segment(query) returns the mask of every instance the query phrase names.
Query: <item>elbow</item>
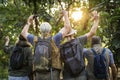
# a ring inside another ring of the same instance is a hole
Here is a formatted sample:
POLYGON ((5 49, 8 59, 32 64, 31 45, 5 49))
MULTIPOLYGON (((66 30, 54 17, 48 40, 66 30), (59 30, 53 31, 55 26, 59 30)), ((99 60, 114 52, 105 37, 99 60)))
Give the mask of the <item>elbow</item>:
POLYGON ((23 30, 20 35, 24 36, 25 32, 23 30))
POLYGON ((90 32, 91 36, 94 36, 96 33, 96 31, 92 31, 90 32))
POLYGON ((26 40, 27 38, 27 33, 24 32, 26 31, 23 31, 19 34, 22 35, 26 40))

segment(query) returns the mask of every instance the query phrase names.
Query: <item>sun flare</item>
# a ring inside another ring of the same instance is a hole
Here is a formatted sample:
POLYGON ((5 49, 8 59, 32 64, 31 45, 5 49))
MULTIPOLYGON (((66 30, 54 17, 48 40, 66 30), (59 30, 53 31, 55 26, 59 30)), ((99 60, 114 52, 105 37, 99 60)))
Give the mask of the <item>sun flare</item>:
POLYGON ((80 20, 82 17, 82 11, 78 10, 80 11, 76 11, 72 13, 72 18, 76 21, 80 20))

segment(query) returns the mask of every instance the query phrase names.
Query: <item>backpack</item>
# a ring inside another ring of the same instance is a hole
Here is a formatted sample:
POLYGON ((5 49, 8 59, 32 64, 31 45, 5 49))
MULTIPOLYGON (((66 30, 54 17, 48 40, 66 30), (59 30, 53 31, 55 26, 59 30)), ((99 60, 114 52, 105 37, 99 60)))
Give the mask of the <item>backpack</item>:
POLYGON ((41 39, 39 36, 38 38, 38 43, 37 41, 34 53, 34 63, 35 71, 39 71, 38 72, 42 71, 46 71, 50 70, 52 64, 51 57, 52 50, 51 41, 51 37, 47 39, 41 39))
POLYGON ((23 48, 19 46, 15 46, 10 57, 10 66, 13 70, 17 70, 22 68, 24 64, 24 53, 23 48))
POLYGON ((107 79, 108 76, 107 71, 108 71, 107 60, 105 57, 105 55, 106 49, 104 48, 102 52, 102 53, 97 54, 94 49, 91 49, 94 55, 94 72, 93 72, 96 78, 99 79, 107 79))
POLYGON ((69 70, 71 74, 71 75, 76 76, 80 74, 85 68, 84 63, 82 50, 80 49, 81 45, 79 41, 79 39, 74 39, 70 41, 65 43, 64 44, 60 46, 60 49, 61 57, 64 62, 68 67, 67 70, 69 70))

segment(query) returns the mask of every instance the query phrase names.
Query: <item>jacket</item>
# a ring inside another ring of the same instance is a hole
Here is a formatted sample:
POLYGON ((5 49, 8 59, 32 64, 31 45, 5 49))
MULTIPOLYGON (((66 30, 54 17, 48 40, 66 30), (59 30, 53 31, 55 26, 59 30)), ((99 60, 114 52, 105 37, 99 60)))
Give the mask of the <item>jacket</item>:
POLYGON ((4 48, 4 52, 11 55, 13 50, 16 45, 18 45, 22 47, 23 47, 24 53, 25 59, 24 57, 25 65, 26 66, 22 66, 24 67, 19 70, 13 70, 10 66, 9 64, 9 67, 8 72, 9 76, 16 76, 14 77, 26 76, 30 75, 32 72, 32 58, 33 60, 32 55, 32 51, 30 47, 30 46, 27 45, 26 42, 22 42, 22 44, 18 44, 11 46, 5 46, 4 48))

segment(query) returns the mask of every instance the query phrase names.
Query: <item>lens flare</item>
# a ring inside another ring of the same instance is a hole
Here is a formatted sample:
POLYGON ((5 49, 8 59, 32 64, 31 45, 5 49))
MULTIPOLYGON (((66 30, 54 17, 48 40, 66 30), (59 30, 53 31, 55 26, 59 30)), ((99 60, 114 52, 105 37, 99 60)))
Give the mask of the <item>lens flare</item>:
POLYGON ((76 11, 72 13, 72 18, 76 21, 80 20, 82 17, 82 11, 76 11))

